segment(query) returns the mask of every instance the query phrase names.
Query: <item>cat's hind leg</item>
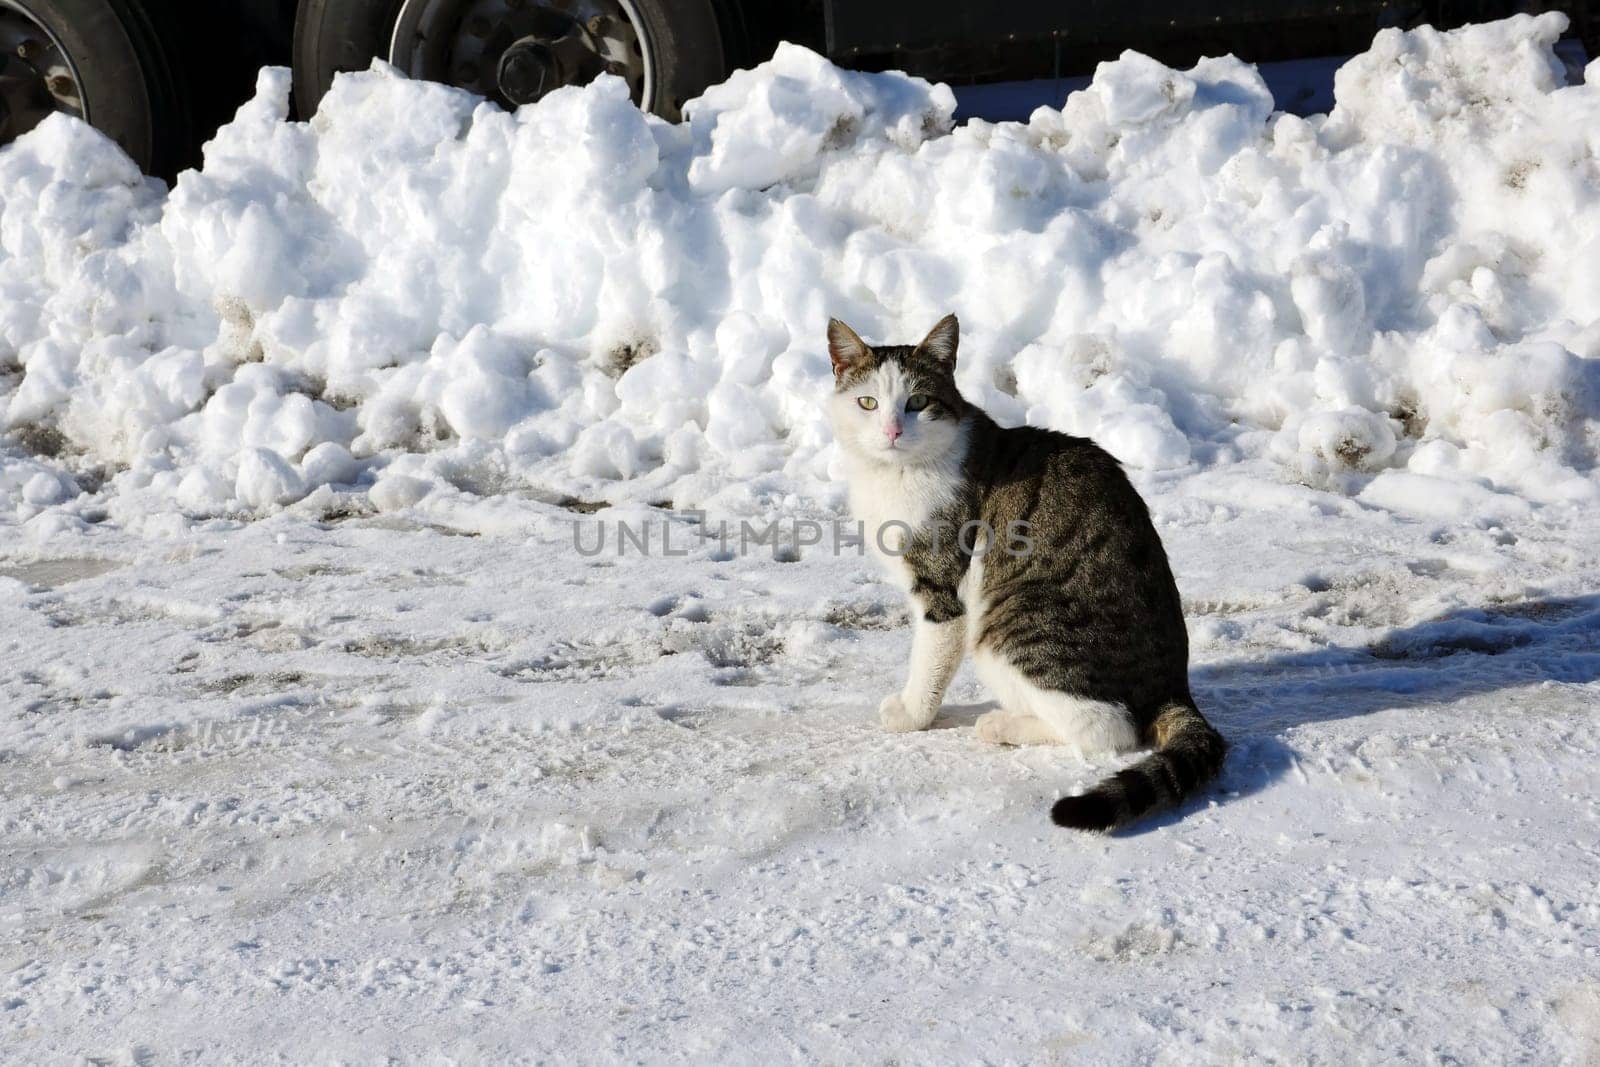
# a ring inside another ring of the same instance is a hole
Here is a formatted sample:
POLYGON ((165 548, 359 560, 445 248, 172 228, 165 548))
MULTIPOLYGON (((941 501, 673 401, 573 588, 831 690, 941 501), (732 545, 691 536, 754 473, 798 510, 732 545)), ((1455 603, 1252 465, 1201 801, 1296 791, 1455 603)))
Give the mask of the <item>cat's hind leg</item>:
POLYGON ((981 715, 974 728, 976 735, 980 740, 994 744, 1010 745, 1055 744, 1059 740, 1054 730, 1041 719, 1034 715, 1008 711, 1003 709, 981 715))
POLYGON ((1067 745, 1084 757, 1137 749, 1139 737, 1129 710, 1120 705, 1038 687, 1006 660, 983 648, 974 653, 974 664, 979 675, 1000 702, 1002 710, 989 713, 979 719, 974 730, 980 739, 1003 744, 1052 743, 1067 745))

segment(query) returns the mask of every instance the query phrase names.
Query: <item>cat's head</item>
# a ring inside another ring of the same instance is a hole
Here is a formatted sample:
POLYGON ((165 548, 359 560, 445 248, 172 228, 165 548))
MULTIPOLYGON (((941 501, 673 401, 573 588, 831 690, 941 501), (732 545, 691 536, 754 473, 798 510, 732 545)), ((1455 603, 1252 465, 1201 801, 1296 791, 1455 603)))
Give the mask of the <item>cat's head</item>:
POLYGON ((954 375, 959 328, 954 314, 942 319, 917 346, 868 346, 849 326, 834 318, 828 326, 829 349, 835 375, 835 392, 830 401, 830 417, 836 438, 852 455, 889 465, 923 465, 947 460, 963 439, 961 420, 968 407, 955 386, 954 375))

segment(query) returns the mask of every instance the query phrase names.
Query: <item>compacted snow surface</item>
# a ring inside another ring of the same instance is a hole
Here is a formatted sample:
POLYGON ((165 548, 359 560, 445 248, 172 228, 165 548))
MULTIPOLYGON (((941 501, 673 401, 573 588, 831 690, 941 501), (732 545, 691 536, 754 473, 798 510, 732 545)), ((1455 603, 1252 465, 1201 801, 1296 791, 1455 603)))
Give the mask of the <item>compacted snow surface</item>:
POLYGON ((796 47, 706 93, 679 127, 642 116, 609 78, 514 113, 380 69, 341 78, 310 124, 287 121, 288 74, 277 70, 169 194, 90 128, 58 116, 0 152, 0 1043, 6 1059, 372 1061, 386 1056, 565 1060, 1133 1062, 1210 1060, 1594 1062, 1600 1055, 1600 730, 1600 65, 1571 87, 1551 50, 1565 20, 1550 14, 1440 34, 1386 32, 1340 70, 1329 116, 1282 116, 1253 67, 1228 57, 1177 72, 1131 52, 1028 124, 954 124, 951 92, 904 76, 850 74, 796 47), (1091 435, 1122 459, 1151 504, 1186 599, 1199 701, 1235 745, 1218 785, 1183 809, 1108 838, 1055 830, 1048 803, 1115 770, 1050 748, 991 749, 968 730, 988 698, 964 671, 935 730, 905 737, 876 729, 877 699, 899 686, 909 635, 899 598, 832 525, 844 503, 823 406, 830 384, 822 326, 836 314, 872 340, 913 341, 949 310, 962 316, 961 387, 998 418, 1091 435))

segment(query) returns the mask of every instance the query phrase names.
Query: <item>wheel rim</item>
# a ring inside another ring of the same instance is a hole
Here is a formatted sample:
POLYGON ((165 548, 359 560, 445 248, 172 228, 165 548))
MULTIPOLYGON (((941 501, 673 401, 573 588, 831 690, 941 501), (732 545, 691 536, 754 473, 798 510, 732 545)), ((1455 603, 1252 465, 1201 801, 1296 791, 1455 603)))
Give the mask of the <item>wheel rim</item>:
POLYGON ((90 116, 79 74, 60 41, 43 22, 18 0, 0 0, 0 145, 27 132, 52 113, 62 112, 89 122, 90 116))
POLYGON ((634 101, 647 110, 653 103, 656 85, 652 48, 632 0, 403 0, 390 45, 389 61, 410 76, 463 87, 512 108, 536 101, 560 85, 586 84, 605 72, 624 78, 634 101))

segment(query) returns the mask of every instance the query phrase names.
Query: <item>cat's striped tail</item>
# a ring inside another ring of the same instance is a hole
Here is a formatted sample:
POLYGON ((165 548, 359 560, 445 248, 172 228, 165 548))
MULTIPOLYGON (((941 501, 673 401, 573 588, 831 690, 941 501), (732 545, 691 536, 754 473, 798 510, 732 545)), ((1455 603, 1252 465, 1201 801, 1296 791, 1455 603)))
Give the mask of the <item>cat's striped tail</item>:
POLYGON ((1156 749, 1151 755, 1107 779, 1081 795, 1062 798, 1054 804, 1051 815, 1057 825, 1087 831, 1108 831, 1120 828, 1149 813, 1175 805, 1209 781, 1220 771, 1228 744, 1192 703, 1170 705, 1158 715, 1151 727, 1156 749))

